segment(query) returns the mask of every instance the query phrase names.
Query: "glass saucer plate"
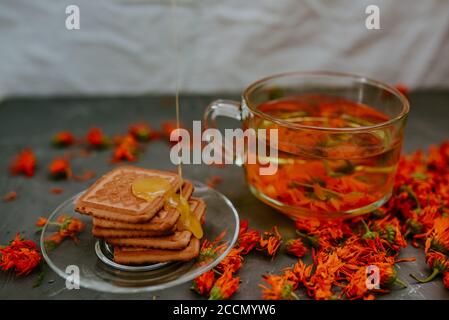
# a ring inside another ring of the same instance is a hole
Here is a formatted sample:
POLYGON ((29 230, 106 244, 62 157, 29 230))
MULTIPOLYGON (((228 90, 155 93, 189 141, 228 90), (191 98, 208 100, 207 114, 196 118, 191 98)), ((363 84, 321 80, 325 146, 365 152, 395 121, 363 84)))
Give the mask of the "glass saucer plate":
POLYGON ((223 239, 228 245, 221 255, 205 264, 199 265, 195 259, 189 262, 177 262, 156 264, 143 266, 130 266, 116 265, 111 259, 111 249, 102 241, 91 235, 92 223, 91 217, 74 212, 75 201, 84 193, 82 192, 65 201, 52 213, 42 231, 40 243, 43 256, 48 265, 60 276, 69 281, 73 280, 75 274, 73 270, 79 270, 79 283, 81 287, 103 292, 118 293, 130 293, 149 292, 169 288, 192 280, 201 274, 217 265, 229 252, 237 240, 239 228, 239 218, 236 210, 230 201, 224 195, 202 183, 194 181, 193 183, 195 188, 193 196, 204 200, 207 206, 205 224, 203 225, 204 235, 203 239, 214 240, 221 232, 227 230, 223 239), (70 239, 65 239, 58 247, 51 249, 45 247, 45 240, 57 230, 51 223, 56 221, 61 215, 75 217, 84 222, 87 228, 78 235, 79 240, 77 244, 70 239))

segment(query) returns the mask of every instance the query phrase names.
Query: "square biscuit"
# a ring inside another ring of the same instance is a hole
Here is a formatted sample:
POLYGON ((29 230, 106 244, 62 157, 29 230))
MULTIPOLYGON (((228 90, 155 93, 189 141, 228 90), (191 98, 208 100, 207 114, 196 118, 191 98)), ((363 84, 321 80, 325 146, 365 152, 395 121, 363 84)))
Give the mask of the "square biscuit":
POLYGON ((184 249, 189 243, 193 234, 189 231, 178 231, 170 235, 157 237, 135 238, 107 238, 106 242, 116 247, 152 248, 157 249, 167 249, 176 250, 184 249))
MULTIPOLYGON (((82 212, 75 207, 75 211, 84 214, 90 215, 97 219, 100 227, 102 226, 99 224, 105 224, 105 221, 114 221, 127 223, 134 224, 144 224, 149 223, 152 219, 158 217, 153 214, 130 215, 98 209, 92 208, 85 208, 82 212)), ((189 199, 194 189, 193 184, 189 181, 185 181, 182 186, 182 194, 184 198, 189 199)), ((163 211, 162 209, 157 212, 163 211)), ((162 207, 164 204, 162 201, 162 207)), ((116 227, 122 229, 124 228, 116 227)))
POLYGON ((140 238, 160 236, 163 236, 174 233, 175 229, 163 231, 139 230, 130 230, 112 229, 102 228, 94 226, 92 229, 92 236, 100 238, 140 238))
MULTIPOLYGON (((134 238, 142 238, 155 237, 167 235, 171 234, 176 231, 186 231, 180 229, 177 225, 175 221, 170 229, 166 229, 140 230, 133 229, 113 228, 107 228, 99 226, 94 224, 94 226, 92 230, 92 234, 97 237, 112 239, 123 238, 129 239, 134 238)), ((206 206, 202 199, 195 198, 191 198, 189 201, 190 208, 192 213, 200 222, 204 221, 206 206)), ((179 219, 179 212, 177 216, 179 219)), ((157 216, 153 219, 159 218, 157 216)), ((135 240, 133 243, 137 243, 135 240)))
POLYGON ((111 220, 93 217, 93 225, 97 227, 111 229, 131 230, 152 231, 164 231, 173 229, 179 217, 180 213, 174 208, 167 210, 163 209, 158 212, 152 219, 147 222, 140 223, 122 222, 124 221, 111 220))
POLYGON ((150 249, 140 248, 130 248, 114 247, 114 261, 117 263, 127 265, 136 265, 156 263, 176 261, 189 261, 199 256, 200 242, 197 238, 192 237, 187 247, 183 249, 179 250, 150 249))
MULTIPOLYGON (((168 180, 172 186, 172 191, 177 191, 181 186, 182 182, 179 176, 175 173, 152 170, 129 166, 121 166, 107 173, 98 180, 79 198, 75 204, 75 210, 80 213, 85 214, 104 219, 135 223, 148 221, 164 206, 164 195, 159 196, 150 202, 135 196, 132 192, 132 184, 135 180, 146 177, 157 176, 168 180)), ((193 185, 188 182, 183 187, 183 192, 189 193, 193 192, 193 185)))

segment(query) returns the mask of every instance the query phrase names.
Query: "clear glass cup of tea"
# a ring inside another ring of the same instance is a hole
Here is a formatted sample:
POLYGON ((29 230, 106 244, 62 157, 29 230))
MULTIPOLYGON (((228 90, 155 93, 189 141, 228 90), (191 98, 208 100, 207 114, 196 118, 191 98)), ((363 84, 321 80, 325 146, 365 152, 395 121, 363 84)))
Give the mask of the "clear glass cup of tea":
MULTIPOLYGON (((242 160, 250 190, 260 200, 292 218, 347 218, 374 211, 385 203, 391 195, 403 140, 404 129, 409 109, 408 100, 396 89, 380 82, 354 75, 328 72, 293 72, 267 77, 252 84, 244 90, 241 103, 232 101, 218 100, 210 104, 205 112, 204 121, 206 128, 215 127, 215 118, 223 116, 241 120, 243 128, 277 130, 277 157, 259 159, 254 163, 242 160), (260 169, 268 163, 277 163, 277 170, 274 174, 262 175, 260 169)), ((253 150, 246 148, 244 160, 248 158, 253 150)))

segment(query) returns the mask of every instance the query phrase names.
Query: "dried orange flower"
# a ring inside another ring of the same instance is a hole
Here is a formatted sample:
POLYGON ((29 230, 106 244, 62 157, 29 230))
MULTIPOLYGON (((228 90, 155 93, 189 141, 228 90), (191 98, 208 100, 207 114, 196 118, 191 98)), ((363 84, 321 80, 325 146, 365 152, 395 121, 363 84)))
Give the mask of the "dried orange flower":
POLYGON ((161 124, 162 130, 162 134, 168 139, 170 139, 170 136, 172 132, 178 128, 177 126, 177 122, 175 121, 166 121, 161 124))
POLYGON ((445 216, 446 217, 439 217, 434 220, 434 224, 431 230, 429 230, 428 235, 426 240, 425 249, 427 253, 429 250, 433 250, 448 254, 449 252, 449 217, 445 216))
MULTIPOLYGON (((448 285, 449 279, 449 209, 449 142, 445 142, 438 146, 431 146, 427 155, 420 151, 401 158, 395 179, 393 195, 385 205, 367 216, 343 221, 327 221, 315 219, 297 219, 296 224, 297 232, 302 242, 311 248, 313 263, 310 267, 299 261, 291 268, 285 269, 282 276, 293 283, 293 289, 300 285, 305 286, 307 295, 315 299, 333 299, 345 296, 349 299, 374 299, 374 294, 387 293, 393 284, 407 286, 397 276, 396 263, 413 261, 414 258, 398 259, 401 249, 407 246, 406 238, 411 238, 413 246, 419 247, 424 241, 427 263, 432 271, 429 277, 422 279, 411 276, 420 282, 427 282, 439 275, 443 275, 443 284, 448 285), (366 286, 367 274, 366 266, 375 265, 379 267, 381 289, 368 290, 366 286)), ((306 201, 312 206, 319 206, 315 199, 327 199, 331 206, 340 205, 343 209, 344 203, 330 203, 328 184, 318 184, 312 181, 295 186, 295 188, 303 188, 313 195, 312 199, 297 198, 298 201, 306 201)), ((354 183, 354 189, 363 187, 355 181, 348 180, 344 183, 354 183)), ((287 247, 293 245, 287 241, 287 247)), ((359 201, 355 196, 353 201, 359 201)))
POLYGON ((54 187, 56 188, 51 188, 50 191, 51 193, 57 195, 55 194, 60 194, 64 192, 64 189, 59 187, 54 187))
POLYGON ((265 251, 268 256, 274 257, 278 251, 279 250, 282 239, 281 235, 278 231, 276 226, 271 229, 271 231, 265 231, 260 239, 259 244, 258 250, 263 251, 265 251))
POLYGON ((212 259, 216 258, 219 255, 224 251, 225 251, 228 246, 228 244, 222 241, 223 237, 224 237, 226 232, 224 231, 216 237, 213 241, 209 241, 208 239, 204 239, 200 249, 198 260, 199 263, 206 263, 212 259))
POLYGON ((449 272, 445 272, 443 275, 443 283, 445 288, 448 289, 449 289, 449 272))
POLYGON ((339 273, 344 264, 339 258, 337 253, 333 252, 329 253, 325 251, 319 251, 314 257, 314 263, 316 267, 314 274, 310 278, 305 284, 308 290, 309 295, 313 296, 314 298, 319 300, 328 299, 334 299, 334 294, 332 290, 333 285, 338 278, 339 273))
POLYGON ((36 226, 41 227, 43 227, 47 222, 47 218, 43 217, 39 217, 36 223, 36 226))
POLYGON ((36 162, 36 158, 32 150, 28 148, 20 152, 13 160, 10 166, 10 170, 13 175, 23 174, 29 177, 33 176, 35 172, 36 162))
POLYGON ((349 273, 347 277, 348 284, 343 287, 343 291, 345 295, 346 295, 348 299, 361 299, 365 297, 369 290, 366 283, 367 277, 366 266, 357 268, 357 271, 349 273))
POLYGON ((299 299, 295 293, 293 288, 294 286, 293 282, 287 279, 282 276, 276 275, 264 275, 263 278, 265 282, 269 285, 267 286, 261 284, 259 285, 262 289, 263 295, 263 299, 268 300, 297 300, 299 299))
POLYGON ((16 276, 23 276, 28 274, 36 268, 40 263, 42 258, 40 252, 37 248, 36 244, 30 240, 26 240, 22 239, 19 233, 17 233, 15 239, 11 241, 9 245, 5 247, 0 247, 0 268, 4 271, 11 270, 15 271, 16 276))
POLYGON ((11 191, 9 192, 3 196, 3 201, 5 202, 9 202, 14 201, 17 197, 17 192, 15 191, 11 191))
POLYGON ((147 142, 158 137, 159 133, 152 129, 148 124, 144 123, 136 123, 129 126, 129 134, 131 135, 136 139, 141 142, 147 142))
POLYGON ((102 130, 99 128, 91 128, 88 133, 86 137, 89 146, 96 149, 103 149, 109 146, 110 144, 109 138, 103 134, 102 130))
POLYGON ((113 153, 112 163, 113 162, 118 162, 123 161, 123 160, 132 162, 137 160, 137 156, 139 152, 139 145, 135 138, 131 135, 127 135, 122 139, 116 147, 113 153))
POLYGON ((234 277, 231 269, 227 269, 217 280, 214 285, 210 292, 209 300, 224 300, 230 297, 238 290, 240 281, 240 277, 234 277))
POLYGON ((379 267, 380 275, 380 281, 381 287, 386 288, 388 288, 395 284, 399 285, 403 287, 408 287, 406 286, 408 285, 398 278, 396 269, 395 269, 394 265, 387 263, 383 263, 376 265, 379 267))
POLYGON ((288 269, 284 272, 288 272, 291 271, 291 273, 289 273, 290 278, 288 279, 295 283, 295 287, 300 284, 305 284, 310 278, 312 274, 313 265, 306 265, 302 260, 298 260, 293 266, 291 269, 288 269))
POLYGON ((243 262, 243 257, 241 256, 242 248, 237 248, 233 247, 227 255, 216 267, 216 268, 219 272, 223 272, 228 269, 230 270, 234 273, 238 271, 241 267, 243 262))
POLYGON ((57 133, 52 139, 52 144, 56 147, 66 147, 74 144, 75 142, 75 138, 71 132, 69 131, 64 131, 57 133))
POLYGON ((223 180, 221 176, 216 175, 212 177, 206 182, 206 183, 208 187, 212 188, 216 188, 219 184, 221 184, 223 180))
POLYGON ((72 172, 71 167, 69 161, 63 158, 58 158, 53 160, 49 167, 49 169, 50 177, 54 179, 64 179, 71 178, 72 174, 72 172))
POLYGON ((208 295, 214 284, 215 280, 215 273, 212 269, 200 275, 199 277, 195 278, 192 286, 192 290, 203 296, 204 296, 208 295))
POLYGON ((239 235, 238 237, 237 246, 242 249, 241 254, 245 255, 252 251, 257 245, 259 243, 260 239, 260 234, 257 230, 253 229, 248 229, 248 220, 242 220, 240 223, 239 235))
MULTIPOLYGON (((74 242, 78 242, 77 234, 85 229, 85 224, 80 220, 76 218, 67 216, 61 215, 54 222, 52 221, 48 222, 48 226, 57 227, 58 230, 45 239, 45 243, 46 247, 50 250, 55 248, 65 239, 70 237, 74 242)), ((43 227, 47 222, 46 218, 40 217, 36 224, 39 228, 38 231, 41 231, 43 227)))
POLYGON ((426 260, 428 265, 432 270, 432 272, 427 278, 423 279, 418 279, 415 275, 411 275, 412 278, 421 283, 426 283, 431 281, 437 276, 440 274, 444 274, 445 272, 449 272, 449 261, 447 257, 445 255, 440 252, 432 251, 433 252, 429 252, 426 256, 426 260))
POLYGON ((302 257, 307 253, 307 249, 302 240, 298 238, 299 239, 291 239, 286 242, 286 249, 288 253, 297 257, 302 257))

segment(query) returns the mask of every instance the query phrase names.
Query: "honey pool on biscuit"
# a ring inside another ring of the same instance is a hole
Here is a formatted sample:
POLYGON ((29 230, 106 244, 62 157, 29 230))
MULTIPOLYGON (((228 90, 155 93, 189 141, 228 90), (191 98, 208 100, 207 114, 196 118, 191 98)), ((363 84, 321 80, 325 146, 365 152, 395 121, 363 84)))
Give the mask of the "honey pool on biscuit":
POLYGON ((166 209, 170 208, 176 208, 180 213, 178 224, 181 230, 189 230, 196 238, 201 239, 203 236, 203 231, 200 222, 192 213, 187 200, 179 192, 179 194, 174 191, 169 181, 160 177, 155 176, 153 177, 147 177, 135 180, 132 184, 132 193, 138 198, 151 202, 157 197, 164 196, 164 206, 166 209))

